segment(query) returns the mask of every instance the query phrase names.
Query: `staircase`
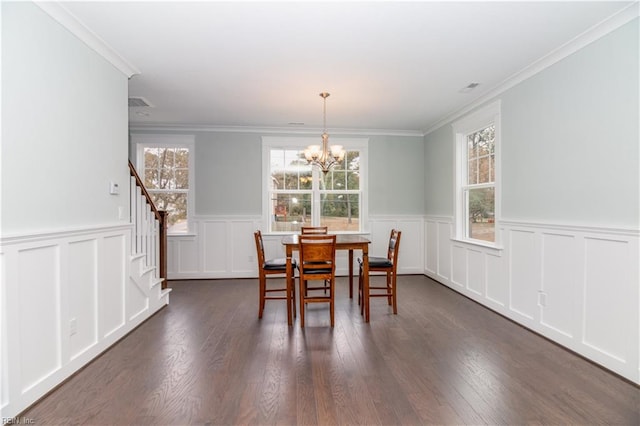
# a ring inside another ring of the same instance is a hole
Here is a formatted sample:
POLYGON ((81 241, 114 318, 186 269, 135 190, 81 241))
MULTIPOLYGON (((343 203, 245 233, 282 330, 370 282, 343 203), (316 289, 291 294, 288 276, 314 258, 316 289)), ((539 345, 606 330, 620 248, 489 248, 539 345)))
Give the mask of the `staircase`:
POLYGON ((172 290, 167 286, 166 271, 167 230, 166 213, 157 209, 132 163, 129 162, 130 175, 131 219, 134 226, 131 241, 131 255, 129 279, 133 285, 128 286, 129 309, 128 317, 132 319, 149 311, 154 312, 169 302, 169 294, 172 290))

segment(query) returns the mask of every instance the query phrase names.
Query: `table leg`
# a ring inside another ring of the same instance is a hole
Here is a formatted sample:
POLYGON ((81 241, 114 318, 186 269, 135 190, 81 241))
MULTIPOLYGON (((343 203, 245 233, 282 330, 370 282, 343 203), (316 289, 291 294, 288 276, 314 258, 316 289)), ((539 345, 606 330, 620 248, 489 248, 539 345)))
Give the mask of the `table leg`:
POLYGON ((292 314, 292 303, 296 303, 292 299, 293 272, 292 261, 292 249, 287 246, 286 253, 286 276, 287 310, 287 314, 288 324, 290 327, 293 323, 292 314))
POLYGON ((349 269, 349 296, 352 300, 353 296, 353 249, 349 249, 348 251, 349 269))
POLYGON ((363 298, 365 317, 365 322, 368 323, 370 318, 369 310, 369 287, 370 283, 369 276, 369 268, 368 251, 368 247, 365 245, 363 248, 363 298))

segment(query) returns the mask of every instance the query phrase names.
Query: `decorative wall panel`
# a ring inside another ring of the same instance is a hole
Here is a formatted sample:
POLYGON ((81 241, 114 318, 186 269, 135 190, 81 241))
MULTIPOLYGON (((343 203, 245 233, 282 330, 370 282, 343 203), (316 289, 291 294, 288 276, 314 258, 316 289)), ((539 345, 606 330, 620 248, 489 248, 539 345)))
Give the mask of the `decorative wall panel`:
POLYGON ((75 290, 68 293, 69 313, 69 319, 68 330, 70 338, 70 359, 74 358, 96 343, 98 339, 97 330, 98 326, 97 307, 98 298, 97 243, 95 239, 72 242, 68 245, 68 260, 73 260, 74 265, 67 265, 68 277, 68 286, 75 290))
POLYGON ((25 392, 46 378, 60 367, 61 362, 60 279, 60 246, 52 246, 30 247, 18 251, 19 298, 17 302, 20 307, 18 325, 20 339, 18 343, 20 348, 21 365, 20 372, 21 391, 25 392))
MULTIPOLYGON (((425 274, 476 301, 596 362, 636 383, 640 383, 640 307, 639 234, 637 230, 608 229, 554 224, 545 224, 502 221, 499 227, 503 248, 488 248, 444 238, 441 230, 447 229, 446 218, 426 217, 425 222, 425 274), (451 280, 428 266, 435 265, 451 265, 452 275, 451 280)), ((449 219, 448 227, 453 230, 453 219, 449 219)))
POLYGON ((152 270, 141 265, 146 256, 133 257, 130 251, 131 226, 119 224, 111 227, 62 231, 35 235, 15 236, 1 239, 0 251, 2 283, 0 294, 1 343, 0 406, 3 418, 14 417, 113 344, 159 309, 168 303, 168 293, 153 285, 152 270), (126 318, 124 313, 137 303, 131 297, 131 286, 143 293, 144 307, 134 318, 126 318))
POLYGON ((437 276, 438 258, 438 249, 439 245, 438 232, 438 222, 431 220, 427 220, 425 228, 426 229, 425 240, 425 267, 426 271, 434 276, 437 276))
POLYGON ((228 237, 230 230, 228 221, 220 221, 208 220, 202 222, 202 245, 204 261, 202 272, 214 274, 225 274, 228 270, 227 266, 228 256, 231 256, 233 248, 227 245, 228 237))
POLYGON ((124 269, 125 255, 125 243, 124 236, 120 235, 106 237, 97 242, 102 244, 101 251, 103 254, 100 259, 101 264, 99 274, 99 307, 98 312, 100 316, 100 337, 104 338, 115 332, 123 326, 125 322, 125 273, 124 269))
POLYGON ((442 280, 449 281, 451 274, 452 257, 451 246, 451 237, 453 236, 452 229, 452 223, 449 223, 440 221, 438 224, 437 236, 438 242, 437 260, 438 264, 437 269, 437 277, 442 280))
POLYGON ((509 290, 504 265, 503 258, 492 253, 486 253, 486 267, 487 271, 486 278, 486 298, 487 302, 491 307, 496 305, 502 308, 506 305, 509 299, 509 290))
POLYGON ((538 250, 535 232, 515 229, 510 234, 510 245, 511 249, 510 256, 510 308, 514 313, 517 313, 528 319, 533 320, 537 315, 537 302, 538 290, 540 287, 540 274, 538 250))
POLYGON ((467 287, 467 252, 465 247, 457 244, 453 244, 451 248, 451 283, 458 287, 465 288, 467 287))
POLYGON ((485 294, 484 288, 486 275, 485 262, 485 256, 482 251, 469 249, 467 252, 467 275, 468 273, 467 286, 468 290, 481 296, 485 294))
POLYGON ((629 250, 630 245, 625 241, 610 239, 587 237, 584 244, 585 248, 585 275, 583 295, 584 299, 584 343, 608 356, 624 361, 628 359, 627 340, 627 332, 633 313, 637 313, 638 288, 632 286, 627 272, 630 264, 634 261, 629 250))
POLYGON ((255 231, 254 222, 250 220, 242 220, 231 223, 230 240, 227 241, 227 245, 232 248, 231 263, 230 269, 232 274, 249 275, 257 271, 257 264, 255 259, 256 255, 255 243, 253 234, 255 231), (237 242, 235 245, 233 242, 237 242))
POLYGON ((573 337, 577 331, 573 328, 577 324, 578 306, 577 295, 579 291, 577 284, 582 275, 580 268, 579 250, 574 236, 551 233, 542 233, 542 281, 539 302, 541 309, 541 324, 546 327, 569 338, 573 337))

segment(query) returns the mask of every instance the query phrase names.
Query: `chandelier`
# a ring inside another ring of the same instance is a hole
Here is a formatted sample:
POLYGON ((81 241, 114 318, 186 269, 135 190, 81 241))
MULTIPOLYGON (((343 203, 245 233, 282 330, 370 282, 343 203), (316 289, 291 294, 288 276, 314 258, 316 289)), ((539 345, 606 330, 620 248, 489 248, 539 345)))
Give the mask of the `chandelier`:
POLYGON ((329 171, 331 167, 341 162, 345 156, 345 151, 341 145, 333 145, 329 148, 328 141, 329 135, 327 134, 326 127, 326 99, 330 94, 326 92, 319 93, 323 100, 323 122, 322 145, 309 145, 304 151, 304 155, 308 163, 308 164, 318 166, 325 175, 329 171))

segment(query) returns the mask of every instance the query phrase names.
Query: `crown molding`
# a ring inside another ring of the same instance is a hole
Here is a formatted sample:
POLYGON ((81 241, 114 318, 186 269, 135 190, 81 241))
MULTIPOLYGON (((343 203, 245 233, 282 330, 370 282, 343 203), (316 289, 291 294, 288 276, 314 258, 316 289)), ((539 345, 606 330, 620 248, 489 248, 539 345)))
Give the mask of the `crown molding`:
POLYGON ((53 1, 37 1, 33 2, 52 18, 69 31, 88 46, 129 78, 136 74, 140 74, 139 70, 122 57, 103 40, 80 21, 60 3, 53 1))
POLYGON ((585 31, 513 75, 502 82, 474 101, 461 108, 450 113, 436 122, 424 131, 422 135, 426 135, 455 120, 520 83, 560 61, 597 40, 639 17, 639 2, 636 1, 608 18, 594 25, 585 31))
MULTIPOLYGON (((320 128, 310 128, 274 127, 236 126, 193 125, 152 123, 130 123, 130 131, 168 131, 191 132, 207 132, 248 133, 271 134, 290 134, 313 135, 320 135, 324 130, 320 128)), ((335 135, 352 135, 375 136, 416 136, 420 137, 424 136, 423 131, 404 130, 364 129, 334 129, 329 132, 330 136, 335 135)))

